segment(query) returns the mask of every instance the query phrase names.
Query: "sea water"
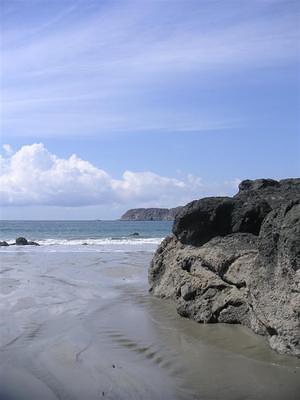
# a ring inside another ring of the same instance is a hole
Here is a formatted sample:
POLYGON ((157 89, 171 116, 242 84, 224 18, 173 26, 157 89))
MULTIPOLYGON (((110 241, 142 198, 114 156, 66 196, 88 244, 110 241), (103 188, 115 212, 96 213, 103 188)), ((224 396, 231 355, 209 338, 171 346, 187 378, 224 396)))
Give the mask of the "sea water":
POLYGON ((148 292, 147 271, 155 250, 163 238, 170 233, 172 224, 168 222, 84 221, 1 221, 1 239, 12 243, 19 235, 38 242, 42 246, 13 246, 0 248, 0 400, 94 400, 99 399, 122 400, 242 400, 297 400, 300 392, 300 365, 297 359, 277 354, 269 348, 265 338, 256 335, 247 328, 236 325, 212 324, 203 325, 180 317, 171 301, 155 298, 148 292))
MULTIPOLYGON (((0 221, 0 240, 4 240, 9 243, 13 243, 16 237, 22 236, 30 240, 38 242, 42 247, 34 250, 41 252, 65 251, 80 252, 86 251, 101 252, 109 252, 144 251, 153 252, 165 236, 171 233, 172 222, 168 221, 100 221, 0 221)), ((7 251, 16 251, 17 248, 11 247, 4 249, 7 251)), ((33 248, 22 248, 22 251, 33 251, 33 248)))

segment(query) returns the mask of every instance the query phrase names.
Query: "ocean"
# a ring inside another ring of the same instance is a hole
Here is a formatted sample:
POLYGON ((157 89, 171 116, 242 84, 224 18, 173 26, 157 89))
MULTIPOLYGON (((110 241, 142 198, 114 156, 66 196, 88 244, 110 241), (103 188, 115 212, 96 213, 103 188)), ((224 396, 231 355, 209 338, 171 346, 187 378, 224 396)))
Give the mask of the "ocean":
POLYGON ((0 400, 97 400, 101 399, 120 400, 242 400, 297 400, 300 392, 300 360, 277 354, 270 349, 264 338, 241 326, 218 324, 200 324, 180 317, 171 301, 154 297, 148 292, 147 271, 155 250, 163 238, 171 232, 171 222, 82 221, 1 221, 1 239, 12 243, 19 235, 38 242, 41 246, 20 246, 0 247, 0 400))
MULTIPOLYGON (((140 251, 153 252, 165 236, 171 233, 172 222, 168 221, 96 221, 0 221, 0 240, 4 240, 9 243, 13 243, 17 237, 21 236, 37 242, 42 246, 38 248, 23 247, 21 251, 26 251, 49 252, 60 251, 85 252, 89 251, 96 252, 113 252, 140 251)), ((15 251, 20 249, 16 247, 10 247, 5 249, 7 251, 15 251)))

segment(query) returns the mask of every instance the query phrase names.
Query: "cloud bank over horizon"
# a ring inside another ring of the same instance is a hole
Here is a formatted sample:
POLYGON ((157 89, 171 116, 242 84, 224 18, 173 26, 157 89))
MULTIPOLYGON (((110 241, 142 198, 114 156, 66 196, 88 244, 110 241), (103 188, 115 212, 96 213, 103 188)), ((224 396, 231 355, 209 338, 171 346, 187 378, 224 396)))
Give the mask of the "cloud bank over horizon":
POLYGON ((240 179, 214 184, 205 184, 201 178, 190 174, 180 177, 165 177, 149 171, 135 172, 126 170, 118 180, 108 173, 74 154, 67 158, 60 158, 56 155, 49 152, 41 142, 22 146, 19 150, 15 151, 7 144, 3 146, 4 155, 0 157, 0 203, 1 207, 18 206, 43 206, 76 207, 100 205, 129 206, 144 207, 151 206, 160 206, 169 207, 183 204, 194 199, 211 194, 231 194, 237 187, 240 179))

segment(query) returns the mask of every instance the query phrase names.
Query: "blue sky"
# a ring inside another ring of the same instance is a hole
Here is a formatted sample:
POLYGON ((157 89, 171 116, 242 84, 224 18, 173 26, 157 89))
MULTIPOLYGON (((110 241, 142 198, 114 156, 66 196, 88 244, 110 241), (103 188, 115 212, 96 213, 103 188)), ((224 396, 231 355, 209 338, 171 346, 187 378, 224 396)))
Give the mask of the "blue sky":
POLYGON ((116 218, 129 207, 148 206, 174 206, 202 196, 233 194, 240 179, 263 177, 282 178, 300 175, 300 90, 299 47, 300 6, 298 1, 279 0, 175 1, 111 1, 1 0, 1 145, 1 202, 2 218, 116 218))

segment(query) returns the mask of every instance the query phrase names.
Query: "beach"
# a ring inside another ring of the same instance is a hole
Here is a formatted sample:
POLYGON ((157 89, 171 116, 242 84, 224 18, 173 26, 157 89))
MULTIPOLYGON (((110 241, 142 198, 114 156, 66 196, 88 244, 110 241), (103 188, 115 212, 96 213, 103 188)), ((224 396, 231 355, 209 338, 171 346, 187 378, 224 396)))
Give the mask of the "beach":
POLYGON ((218 0, 0 0, 1 41, 0 152, 0 400, 300 400, 300 85, 300 0, 218 0))
MULTIPOLYGON (((170 228, 170 224, 163 223, 135 224, 135 231, 143 232, 139 238, 130 238, 133 224, 124 222, 122 226, 124 236, 112 240, 111 232, 102 234, 106 228, 98 229, 98 240, 95 233, 84 234, 82 226, 77 236, 70 232, 70 224, 55 242, 40 230, 32 239, 38 239, 45 244, 38 246, 12 246, 0 249, 0 316, 0 371, 0 400, 71 399, 187 399, 237 399, 297 399, 300 391, 300 365, 298 359, 277 354, 269 348, 264 338, 254 334, 249 329, 237 325, 213 324, 200 324, 180 317, 171 302, 153 297, 148 291, 147 272, 155 249, 162 238, 157 237, 157 230, 166 233, 170 228)), ((16 227, 4 226, 5 233, 12 232, 16 227)), ((32 234, 37 225, 33 223, 30 228, 32 234)))

